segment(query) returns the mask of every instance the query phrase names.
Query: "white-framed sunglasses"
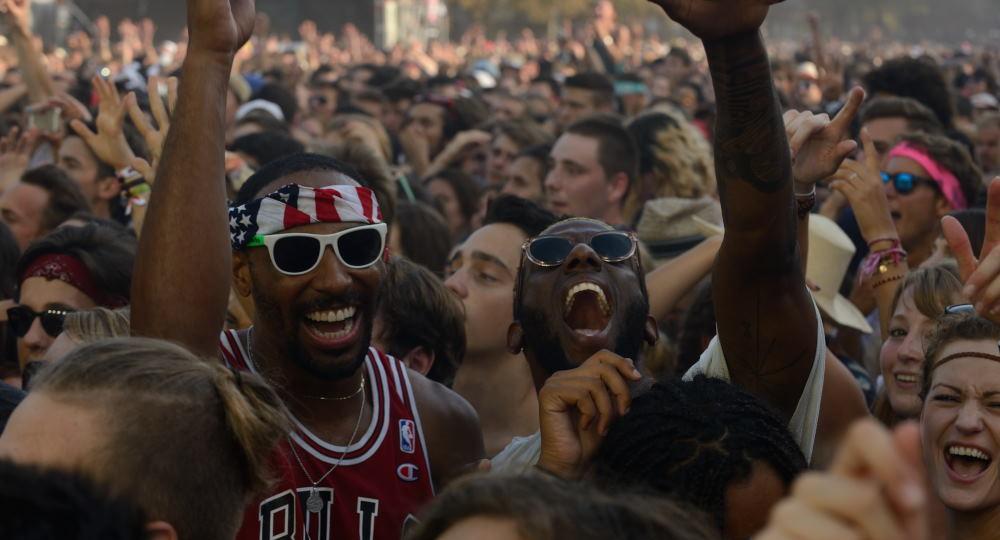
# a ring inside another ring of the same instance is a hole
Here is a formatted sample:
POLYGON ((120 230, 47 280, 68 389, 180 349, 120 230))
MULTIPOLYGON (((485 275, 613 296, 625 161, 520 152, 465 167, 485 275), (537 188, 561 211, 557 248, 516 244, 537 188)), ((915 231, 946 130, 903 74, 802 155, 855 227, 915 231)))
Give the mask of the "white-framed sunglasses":
POLYGON ((266 247, 273 265, 281 273, 292 276, 302 275, 310 272, 318 266, 327 246, 331 247, 341 263, 350 269, 363 269, 372 266, 382 257, 385 247, 387 228, 385 222, 351 228, 332 234, 287 233, 262 236, 256 234, 246 247, 266 247))

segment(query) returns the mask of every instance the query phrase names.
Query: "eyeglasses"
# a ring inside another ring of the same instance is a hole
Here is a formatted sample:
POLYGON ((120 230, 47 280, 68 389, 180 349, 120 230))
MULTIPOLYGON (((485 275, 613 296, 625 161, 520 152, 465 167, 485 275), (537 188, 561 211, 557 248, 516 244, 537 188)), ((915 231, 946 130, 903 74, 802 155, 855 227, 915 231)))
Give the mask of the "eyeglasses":
MULTIPOLYGON (((556 236, 542 236, 526 241, 521 248, 530 261, 541 267, 554 267, 563 263, 577 244, 564 237, 556 236)), ((597 234, 590 238, 587 243, 602 260, 609 263, 616 263, 631 258, 637 251, 637 241, 634 234, 618 231, 609 231, 597 234)))
POLYGON ((918 176, 903 172, 894 174, 890 174, 884 171, 880 173, 884 184, 892 183, 895 190, 898 194, 905 195, 911 193, 918 185, 927 185, 937 188, 937 182, 932 179, 918 176))
POLYGON ((370 267, 378 261, 384 252, 387 227, 386 223, 381 223, 352 228, 334 234, 324 235, 301 233, 278 234, 265 236, 257 235, 248 243, 247 247, 266 247, 275 268, 284 274, 292 276, 302 275, 310 272, 318 266, 326 247, 330 246, 342 264, 350 269, 361 269, 370 267))
POLYGON ((47 334, 52 337, 58 336, 62 331, 65 318, 73 310, 57 309, 50 309, 40 312, 36 312, 24 305, 12 307, 7 310, 8 322, 10 327, 18 338, 22 338, 26 336, 36 318, 40 318, 42 327, 47 334))
POLYGON ((976 313, 975 308, 973 304, 958 304, 954 305, 950 305, 945 308, 944 313, 945 315, 949 315, 965 313, 976 313))

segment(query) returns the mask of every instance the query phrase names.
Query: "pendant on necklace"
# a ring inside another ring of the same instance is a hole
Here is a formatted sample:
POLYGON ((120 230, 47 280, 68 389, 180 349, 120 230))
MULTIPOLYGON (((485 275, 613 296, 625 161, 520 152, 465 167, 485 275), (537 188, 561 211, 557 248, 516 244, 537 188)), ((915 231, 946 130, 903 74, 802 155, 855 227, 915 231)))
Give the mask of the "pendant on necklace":
POLYGON ((307 499, 306 504, 306 508, 309 512, 314 513, 320 513, 323 508, 323 501, 318 492, 314 486, 310 494, 307 499))

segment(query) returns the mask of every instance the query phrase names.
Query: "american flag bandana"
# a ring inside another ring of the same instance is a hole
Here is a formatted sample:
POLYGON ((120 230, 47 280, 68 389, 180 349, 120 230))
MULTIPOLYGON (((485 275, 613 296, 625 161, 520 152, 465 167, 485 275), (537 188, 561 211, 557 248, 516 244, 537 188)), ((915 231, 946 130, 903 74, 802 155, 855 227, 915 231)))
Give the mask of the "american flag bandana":
POLYGON ((315 223, 340 223, 345 222, 375 224, 382 222, 382 216, 376 196, 370 188, 339 185, 320 188, 312 188, 295 184, 289 184, 259 199, 229 209, 231 245, 235 251, 241 251, 256 236, 263 236, 278 233, 294 227, 315 223))

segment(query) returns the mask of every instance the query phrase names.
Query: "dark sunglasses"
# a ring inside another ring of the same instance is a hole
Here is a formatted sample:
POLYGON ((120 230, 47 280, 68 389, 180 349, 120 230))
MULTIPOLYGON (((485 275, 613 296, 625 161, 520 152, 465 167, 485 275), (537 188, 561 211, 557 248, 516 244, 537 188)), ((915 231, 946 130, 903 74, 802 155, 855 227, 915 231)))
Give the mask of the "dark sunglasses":
MULTIPOLYGON (((541 236, 527 241, 523 244, 522 249, 528 259, 535 264, 542 267, 554 267, 563 263, 577 244, 562 236, 541 236)), ((634 234, 618 231, 609 231, 594 235, 587 243, 602 260, 609 263, 616 263, 631 258, 637 251, 637 241, 634 234)))
POLYGON ((36 317, 40 318, 42 327, 47 334, 52 337, 58 336, 62 331, 66 316, 73 310, 54 309, 50 309, 40 312, 36 312, 25 306, 15 306, 7 310, 8 322, 11 329, 18 338, 24 338, 29 331, 36 317))
POLYGON ((263 236, 257 235, 248 243, 247 247, 266 247, 275 268, 286 275, 302 275, 314 270, 322 259, 326 246, 331 246, 341 263, 348 268, 359 269, 370 267, 378 261, 384 252, 387 228, 386 223, 380 223, 352 228, 337 233, 326 235, 299 233, 277 234, 263 236))
POLYGON ((917 176, 903 172, 894 174, 890 174, 884 171, 880 173, 884 184, 892 183, 895 190, 898 194, 905 195, 911 193, 918 185, 928 185, 935 188, 938 184, 933 179, 917 176))

